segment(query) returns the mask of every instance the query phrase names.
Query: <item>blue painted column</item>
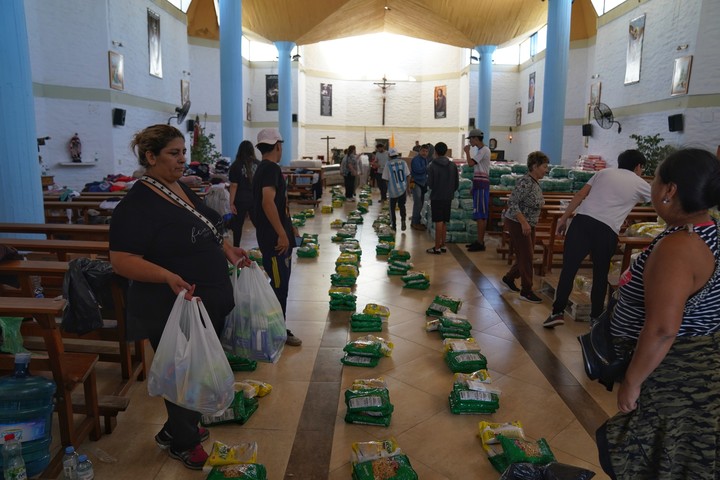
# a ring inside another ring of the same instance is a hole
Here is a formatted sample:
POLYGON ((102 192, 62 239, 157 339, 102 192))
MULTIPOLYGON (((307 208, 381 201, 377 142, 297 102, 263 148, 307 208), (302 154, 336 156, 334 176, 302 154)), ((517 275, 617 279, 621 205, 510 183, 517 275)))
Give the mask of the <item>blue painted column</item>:
POLYGON ((292 122, 292 74, 290 53, 295 46, 295 42, 283 41, 277 41, 275 44, 278 51, 278 86, 279 90, 278 97, 279 130, 284 142, 282 158, 280 164, 285 166, 289 165, 293 157, 294 153, 292 122))
POLYGON ((547 46, 545 64, 545 72, 543 90, 543 104, 540 149, 549 156, 551 163, 556 164, 562 164, 563 141, 569 48, 571 16, 571 0, 548 0, 548 13, 547 46))
POLYGON ((484 142, 487 142, 490 137, 491 113, 492 85, 492 56, 497 46, 489 45, 482 45, 474 47, 480 57, 479 63, 478 102, 476 120, 476 128, 480 129, 485 135, 484 142))
POLYGON ((0 222, 33 223, 44 223, 44 216, 40 168, 38 156, 34 103, 25 13, 23 0, 10 0, 2 3, 3 12, 0 18, 0 90, 0 170, 0 222))
POLYGON ((242 17, 241 0, 220 0, 220 66, 221 94, 221 114, 222 154, 234 161, 239 144, 244 140, 243 123, 244 108, 242 74, 243 62, 241 50, 242 40, 242 17))

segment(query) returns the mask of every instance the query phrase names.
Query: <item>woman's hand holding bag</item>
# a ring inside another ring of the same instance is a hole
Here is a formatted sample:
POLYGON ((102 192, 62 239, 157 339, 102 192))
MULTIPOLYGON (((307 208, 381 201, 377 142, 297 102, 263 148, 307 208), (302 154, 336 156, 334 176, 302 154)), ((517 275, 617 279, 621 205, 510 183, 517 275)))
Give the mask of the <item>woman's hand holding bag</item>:
POLYGON ((281 306, 264 272, 256 263, 252 262, 250 266, 240 270, 239 275, 233 275, 232 279, 235 303, 233 311, 227 316, 222 336, 223 346, 229 353, 254 360, 275 363, 280 357, 287 337, 284 317, 281 306))
POLYGON ((155 355, 148 377, 148 391, 151 396, 160 396, 177 405, 205 414, 219 414, 229 407, 234 397, 234 376, 203 303, 196 296, 191 300, 184 299, 186 291, 182 290, 178 295, 169 317, 155 355))

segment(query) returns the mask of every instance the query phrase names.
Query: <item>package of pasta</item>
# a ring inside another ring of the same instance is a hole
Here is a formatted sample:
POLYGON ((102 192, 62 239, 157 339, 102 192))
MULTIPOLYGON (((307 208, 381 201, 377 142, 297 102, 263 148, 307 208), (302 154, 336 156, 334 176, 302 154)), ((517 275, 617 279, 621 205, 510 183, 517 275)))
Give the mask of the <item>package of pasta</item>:
POLYGON ((325 214, 329 213, 333 213, 334 209, 332 205, 322 205, 321 209, 321 213, 325 214))
POLYGON ((556 461, 556 460, 546 440, 542 438, 535 442, 528 440, 516 438, 509 438, 499 433, 497 437, 509 462, 514 463, 526 462, 541 465, 547 464, 556 461))
POLYGON ((354 464, 352 476, 353 480, 418 480, 418 475, 413 469, 407 456, 402 454, 392 456, 354 464))
POLYGON ((478 370, 487 368, 487 359, 483 354, 477 351, 448 351, 445 355, 445 360, 450 369, 454 373, 470 373, 478 370))
POLYGON ((349 354, 353 355, 368 356, 379 358, 383 356, 391 356, 393 347, 393 344, 380 337, 377 337, 373 335, 367 335, 347 343, 343 350, 349 354))
POLYGON ((443 340, 443 347, 444 351, 449 352, 461 352, 474 351, 479 352, 482 350, 475 340, 475 339, 470 337, 463 340, 443 340))
POLYGON ((350 388, 352 390, 375 389, 387 389, 387 385, 385 381, 381 376, 377 378, 363 379, 355 379, 352 384, 350 388))
POLYGON ((255 463, 245 464, 229 465, 214 467, 207 477, 207 480, 223 480, 227 479, 244 480, 267 480, 267 473, 264 465, 255 463))
POLYGON ((230 446, 217 441, 215 441, 212 446, 211 451, 204 467, 203 468, 227 465, 256 463, 257 459, 257 442, 252 442, 242 443, 230 446))
POLYGON ((336 286, 353 287, 356 283, 357 277, 353 276, 349 276, 343 275, 336 273, 331 274, 331 285, 336 286))
POLYGON ((447 306, 453 313, 457 313, 460 308, 461 308, 462 304, 462 300, 457 298, 442 294, 436 296, 432 303, 434 303, 447 306))
POLYGON ((491 377, 489 371, 485 369, 481 369, 470 373, 456 373, 454 376, 454 383, 465 383, 468 387, 472 389, 477 384, 484 384, 492 382, 491 377))
POLYGON ((347 411, 344 417, 345 423, 368 425, 382 426, 386 427, 390 426, 392 414, 380 414, 373 412, 351 412, 347 411))
POLYGON ((403 453, 396 440, 392 437, 386 440, 378 441, 355 442, 351 444, 351 464, 355 464, 396 455, 403 453))
POLYGON ((318 250, 312 246, 308 245, 304 245, 296 249, 298 258, 316 258, 318 255, 318 250))
POLYGON ((256 380, 246 379, 235 383, 235 391, 243 390, 246 397, 250 398, 255 397, 263 397, 269 394, 272 390, 272 386, 268 383, 256 380))
POLYGON ((342 200, 338 199, 333 199, 332 202, 332 207, 335 208, 342 208, 344 203, 342 200))
POLYGON ((374 303, 367 303, 363 310, 363 313, 375 315, 378 315, 383 318, 386 322, 390 315, 390 311, 388 307, 374 303))
POLYGON ((313 244, 318 244, 319 235, 318 234, 308 233, 303 233, 302 236, 303 241, 303 245, 308 242, 315 243, 313 244))
POLYGON ((357 355, 346 354, 340 361, 345 365, 351 366, 366 367, 371 368, 376 367, 379 361, 378 357, 363 356, 357 355))
POLYGON ((225 353, 231 368, 231 370, 235 372, 240 371, 252 371, 256 370, 257 366, 257 362, 253 360, 226 352, 225 353))
POLYGON ((231 423, 244 424, 258 408, 258 400, 255 398, 247 398, 242 390, 236 392, 232 404, 224 412, 218 415, 206 414, 201 417, 201 425, 208 426, 231 423))
POLYGON ((346 264, 349 265, 358 265, 359 259, 356 254, 351 253, 347 253, 345 252, 340 254, 336 260, 336 265, 346 264))
POLYGON ((498 444, 500 442, 497 436, 502 435, 510 439, 518 439, 525 440, 524 432, 520 421, 500 423, 480 421, 478 425, 479 434, 478 435, 484 444, 498 444))
POLYGON ((345 276, 349 276, 358 277, 359 273, 358 267, 355 265, 350 265, 344 264, 342 265, 337 265, 335 269, 336 273, 345 276))
POLYGON ((340 219, 334 219, 330 224, 331 228, 334 229, 339 229, 343 227, 344 225, 344 221, 340 219))
POLYGON ((498 472, 502 473, 506 471, 510 465, 510 463, 507 458, 500 444, 487 444, 483 443, 482 446, 486 453, 488 457, 489 462, 498 472))
POLYGON ((387 388, 363 388, 358 390, 350 389, 346 390, 344 394, 346 407, 348 412, 377 412, 386 415, 392 413, 393 407, 390 401, 389 392, 387 388))
POLYGON ((315 212, 314 208, 307 208, 309 209, 305 209, 300 212, 304 214, 306 218, 312 218, 315 216, 315 212))
POLYGON ((409 260, 411 256, 409 252, 405 250, 395 249, 394 249, 390 252, 389 257, 390 261, 394 260, 405 261, 409 260))

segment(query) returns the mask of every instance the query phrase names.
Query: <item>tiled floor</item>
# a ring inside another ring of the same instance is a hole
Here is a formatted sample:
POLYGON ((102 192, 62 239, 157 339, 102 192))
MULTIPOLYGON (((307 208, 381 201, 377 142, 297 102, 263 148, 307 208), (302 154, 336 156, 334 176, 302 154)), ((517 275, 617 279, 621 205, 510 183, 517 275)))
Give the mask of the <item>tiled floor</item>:
MULTIPOLYGON (((327 293, 339 250, 329 239, 335 232, 328 227, 332 219, 345 217, 355 204, 347 204, 330 215, 318 213, 300 231, 320 234, 320 256, 316 259, 298 259, 294 265, 288 305, 288 325, 303 342, 302 348, 286 347, 278 364, 260 364, 256 372, 236 373, 236 379, 251 378, 268 382, 274 387, 270 395, 260 399, 260 407, 244 426, 228 425, 211 428, 211 439, 229 444, 255 440, 259 447, 258 461, 267 467, 269 479, 350 479, 349 459, 351 442, 395 437, 422 480, 494 479, 499 477, 486 458, 476 434, 479 420, 521 421, 529 439, 546 438, 559 461, 595 470, 598 479, 606 479, 598 465, 593 429, 615 412, 615 395, 585 378, 576 336, 587 329, 587 324, 567 319, 566 325, 549 331, 540 325, 549 312, 550 300, 540 305, 526 304, 499 282, 508 265, 494 251, 495 239, 488 239, 488 252, 466 253, 462 245, 451 245, 446 255, 427 255, 424 250, 432 245, 428 233, 411 230, 397 233, 397 247, 410 251, 415 268, 429 273, 432 287, 426 291, 403 289, 401 279, 386 275, 386 261, 374 255, 377 238, 371 226, 380 209, 376 198, 357 233, 364 251, 356 290, 358 309, 371 302, 387 305, 392 313, 381 335, 396 344, 392 357, 382 359, 375 369, 341 366, 342 348, 349 339, 362 335, 348 332, 348 312, 329 312, 327 293), (441 358, 441 341, 437 333, 426 333, 424 312, 433 297, 442 292, 464 300, 462 311, 474 326, 473 334, 487 358, 495 387, 502 390, 499 412, 489 416, 451 415, 447 400, 454 377, 441 358), (390 428, 345 424, 345 408, 342 394, 354 378, 380 377, 387 381, 394 409, 390 428)), ((132 386, 130 408, 119 416, 117 429, 97 442, 86 442, 78 448, 95 462, 96 479, 204 479, 204 473, 189 471, 154 445, 153 437, 164 421, 164 408, 161 399, 148 396, 145 382, 132 386)), ((253 229, 245 230, 242 246, 255 246, 253 229)), ((100 380, 115 374, 113 365, 102 365, 100 380)), ((323 203, 330 203, 327 190, 323 203)))

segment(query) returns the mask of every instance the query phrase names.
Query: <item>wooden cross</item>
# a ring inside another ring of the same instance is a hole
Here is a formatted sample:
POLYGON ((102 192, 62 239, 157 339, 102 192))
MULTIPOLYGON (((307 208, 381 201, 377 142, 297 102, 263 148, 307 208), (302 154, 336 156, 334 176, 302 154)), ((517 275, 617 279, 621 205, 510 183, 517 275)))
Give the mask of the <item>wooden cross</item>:
POLYGON ((382 82, 375 82, 374 84, 378 86, 382 89, 382 125, 385 126, 385 117, 386 95, 386 91, 388 87, 395 85, 395 83, 388 82, 385 75, 382 82))
POLYGON ((326 140, 327 148, 327 154, 325 163, 330 164, 330 153, 329 142, 331 139, 335 139, 335 137, 325 136, 327 137, 321 137, 322 140, 326 140))

